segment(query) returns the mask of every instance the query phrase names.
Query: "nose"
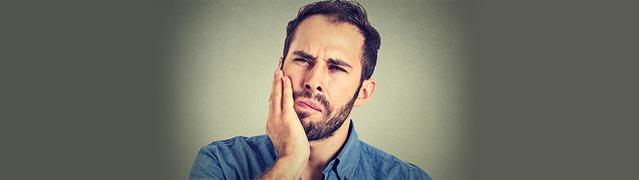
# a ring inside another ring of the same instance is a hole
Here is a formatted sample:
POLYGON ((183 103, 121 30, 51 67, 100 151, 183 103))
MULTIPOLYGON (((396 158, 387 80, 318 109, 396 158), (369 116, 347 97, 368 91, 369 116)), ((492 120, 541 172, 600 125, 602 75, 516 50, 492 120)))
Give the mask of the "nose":
POLYGON ((315 89, 320 92, 322 91, 322 87, 319 85, 311 85, 308 83, 306 83, 305 86, 305 88, 310 90, 315 89))
POLYGON ((322 83, 324 78, 323 75, 321 68, 320 68, 316 66, 312 68, 311 68, 309 72, 308 73, 307 79, 304 84, 304 87, 308 90, 315 93, 319 93, 323 92, 323 87, 322 83))

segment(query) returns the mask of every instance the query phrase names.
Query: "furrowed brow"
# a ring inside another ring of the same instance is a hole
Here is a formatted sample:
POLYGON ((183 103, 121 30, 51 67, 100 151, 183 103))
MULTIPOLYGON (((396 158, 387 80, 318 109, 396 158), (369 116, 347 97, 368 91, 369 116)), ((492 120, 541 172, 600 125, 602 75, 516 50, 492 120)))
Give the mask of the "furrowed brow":
POLYGON ((308 53, 305 52, 300 50, 297 50, 293 52, 293 54, 306 59, 312 60, 316 60, 316 57, 314 57, 308 53))
POLYGON ((352 66, 345 61, 338 59, 330 58, 328 61, 329 65, 330 64, 341 66, 344 66, 349 68, 352 69, 352 66))

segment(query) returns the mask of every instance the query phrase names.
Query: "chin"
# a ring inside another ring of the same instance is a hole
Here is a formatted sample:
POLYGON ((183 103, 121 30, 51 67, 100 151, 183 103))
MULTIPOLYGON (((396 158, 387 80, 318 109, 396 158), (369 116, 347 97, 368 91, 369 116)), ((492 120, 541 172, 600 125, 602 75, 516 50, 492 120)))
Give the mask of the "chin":
POLYGON ((325 116, 324 118, 323 114, 318 113, 308 114, 307 112, 303 112, 303 113, 298 113, 298 117, 299 115, 300 114, 304 114, 303 117, 304 115, 303 119, 300 115, 300 120, 302 123, 307 122, 320 122, 325 120, 325 116))
POLYGON ((315 116, 312 115, 299 119, 303 122, 320 122, 325 120, 323 116, 315 116))

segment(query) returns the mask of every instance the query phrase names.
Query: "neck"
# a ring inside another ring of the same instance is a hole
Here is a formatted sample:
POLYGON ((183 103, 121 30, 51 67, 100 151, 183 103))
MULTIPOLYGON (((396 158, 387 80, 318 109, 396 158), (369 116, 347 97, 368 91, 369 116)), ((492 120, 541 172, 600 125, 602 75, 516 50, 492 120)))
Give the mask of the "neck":
POLYGON ((322 171, 327 164, 338 154, 342 147, 345 143, 348 137, 348 133, 350 126, 350 115, 342 125, 339 129, 334 132, 333 136, 322 140, 309 142, 310 146, 310 154, 307 166, 304 171, 307 172, 313 172, 321 174, 322 171))

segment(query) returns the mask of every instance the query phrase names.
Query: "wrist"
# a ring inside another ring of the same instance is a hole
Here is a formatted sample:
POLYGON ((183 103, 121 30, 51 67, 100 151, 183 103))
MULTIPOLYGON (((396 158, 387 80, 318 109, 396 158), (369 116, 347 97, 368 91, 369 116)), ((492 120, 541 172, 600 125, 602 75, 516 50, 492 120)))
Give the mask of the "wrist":
POLYGON ((308 157, 304 158, 301 156, 286 155, 286 156, 279 156, 273 165, 260 179, 298 179, 303 169, 308 161, 308 157))
POLYGON ((288 166, 296 166, 303 167, 308 161, 308 157, 309 157, 308 153, 300 153, 302 152, 298 153, 284 154, 277 158, 276 163, 284 164, 288 166))

